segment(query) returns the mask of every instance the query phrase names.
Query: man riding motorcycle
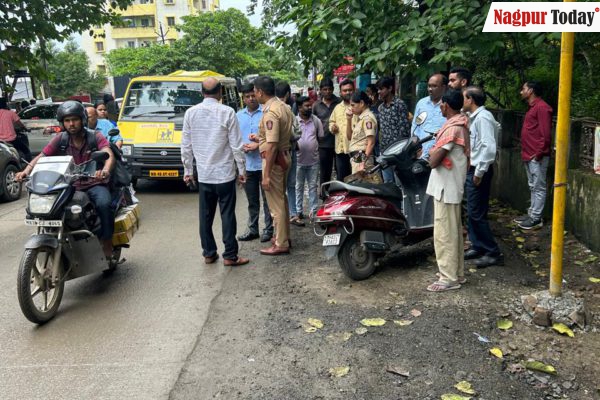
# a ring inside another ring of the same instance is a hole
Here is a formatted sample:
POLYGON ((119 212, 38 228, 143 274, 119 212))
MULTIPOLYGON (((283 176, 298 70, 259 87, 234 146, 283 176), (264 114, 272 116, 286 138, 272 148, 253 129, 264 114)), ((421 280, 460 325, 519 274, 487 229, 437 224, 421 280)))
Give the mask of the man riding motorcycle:
POLYGON ((55 136, 44 148, 40 154, 21 172, 16 175, 16 180, 21 181, 29 175, 40 158, 46 156, 52 156, 69 155, 73 157, 76 164, 81 164, 91 159, 91 153, 96 150, 108 153, 109 157, 102 170, 96 171, 95 177, 85 181, 81 181, 76 184, 77 190, 85 191, 94 205, 101 222, 101 227, 98 236, 102 245, 103 252, 107 258, 111 257, 113 249, 112 244, 112 237, 114 229, 114 213, 111 205, 112 199, 108 185, 115 158, 111 152, 108 140, 100 133, 86 128, 87 116, 84 106, 76 101, 67 101, 60 105, 57 111, 57 118, 63 131, 55 136), (69 140, 60 140, 64 137, 69 140))

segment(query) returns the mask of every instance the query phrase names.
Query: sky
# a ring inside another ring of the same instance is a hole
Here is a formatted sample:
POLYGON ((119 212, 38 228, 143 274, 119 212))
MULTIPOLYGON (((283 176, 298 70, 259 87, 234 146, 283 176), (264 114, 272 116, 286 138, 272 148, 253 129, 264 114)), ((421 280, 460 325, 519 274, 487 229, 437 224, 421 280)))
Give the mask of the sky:
POLYGON ((225 10, 229 8, 236 8, 240 10, 247 15, 251 23, 253 25, 257 27, 261 25, 262 3, 260 0, 258 1, 258 5, 255 11, 255 15, 248 15, 247 12, 247 8, 250 4, 250 0, 220 0, 221 9, 225 10))

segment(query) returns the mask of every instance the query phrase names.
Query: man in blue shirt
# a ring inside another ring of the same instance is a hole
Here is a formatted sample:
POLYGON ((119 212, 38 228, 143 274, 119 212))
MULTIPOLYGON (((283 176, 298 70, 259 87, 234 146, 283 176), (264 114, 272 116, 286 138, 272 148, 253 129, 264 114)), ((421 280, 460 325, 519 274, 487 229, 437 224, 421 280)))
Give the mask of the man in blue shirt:
POLYGON ((260 198, 262 193, 264 219, 265 227, 260 238, 261 243, 270 241, 273 234, 273 222, 264 192, 261 186, 262 176, 262 162, 258 148, 258 127, 263 114, 262 110, 257 101, 254 94, 254 86, 251 84, 241 86, 241 92, 243 96, 243 101, 246 107, 237 113, 241 133, 242 133, 243 148, 246 158, 246 166, 247 180, 245 186, 245 190, 248 201, 248 210, 249 216, 247 232, 237 237, 241 241, 249 241, 259 238, 259 228, 260 198))
MULTIPOLYGON (((428 96, 419 100, 416 106, 412 123, 412 133, 420 138, 436 134, 446 121, 446 119, 442 114, 440 107, 442 95, 446 92, 448 84, 448 78, 441 74, 433 74, 428 81, 428 96), (426 112, 427 116, 424 123, 418 126, 416 123, 417 117, 421 112, 426 112)), ((425 159, 429 159, 429 152, 435 141, 431 140, 423 144, 423 152, 421 157, 425 159)))

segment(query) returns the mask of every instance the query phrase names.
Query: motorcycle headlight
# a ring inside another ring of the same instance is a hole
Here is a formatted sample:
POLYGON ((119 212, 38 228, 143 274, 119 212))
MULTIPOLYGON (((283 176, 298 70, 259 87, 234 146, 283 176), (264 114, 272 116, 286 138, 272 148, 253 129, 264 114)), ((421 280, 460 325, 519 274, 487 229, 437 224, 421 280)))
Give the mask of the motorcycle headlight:
POLYGON ((48 214, 51 210, 59 194, 41 195, 31 193, 29 197, 29 205, 28 203, 29 212, 33 214, 48 214))
POLYGON ((131 156, 132 154, 132 146, 126 145, 122 146, 122 149, 121 149, 124 156, 131 156))

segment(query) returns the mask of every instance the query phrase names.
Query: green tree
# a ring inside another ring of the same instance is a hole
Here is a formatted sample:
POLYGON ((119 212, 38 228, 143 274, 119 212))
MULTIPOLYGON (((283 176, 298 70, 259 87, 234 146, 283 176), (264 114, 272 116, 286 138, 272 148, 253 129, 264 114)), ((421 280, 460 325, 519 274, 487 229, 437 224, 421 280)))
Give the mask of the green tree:
POLYGON ((48 63, 48 72, 51 91, 55 97, 64 98, 77 94, 81 92, 95 94, 100 92, 106 83, 106 78, 102 75, 89 71, 90 65, 89 59, 84 51, 78 48, 79 47, 72 41, 66 44, 64 50, 56 52, 54 56, 48 63))
POLYGON ((45 69, 43 61, 49 60, 52 55, 46 48, 48 43, 53 40, 60 42, 67 39, 74 33, 80 33, 95 25, 101 25, 107 23, 120 23, 118 8, 125 9, 134 0, 112 0, 111 2, 94 0, 72 0, 68 1, 58 0, 3 0, 0 4, 0 67, 0 89, 5 93, 7 89, 6 76, 16 69, 27 68, 36 75, 45 76, 45 69))
POLYGON ((105 57, 109 71, 114 76, 130 75, 134 76, 143 75, 164 75, 172 72, 178 69, 180 65, 184 62, 183 57, 175 48, 169 45, 155 44, 147 47, 129 48, 123 48, 111 50, 105 57))

